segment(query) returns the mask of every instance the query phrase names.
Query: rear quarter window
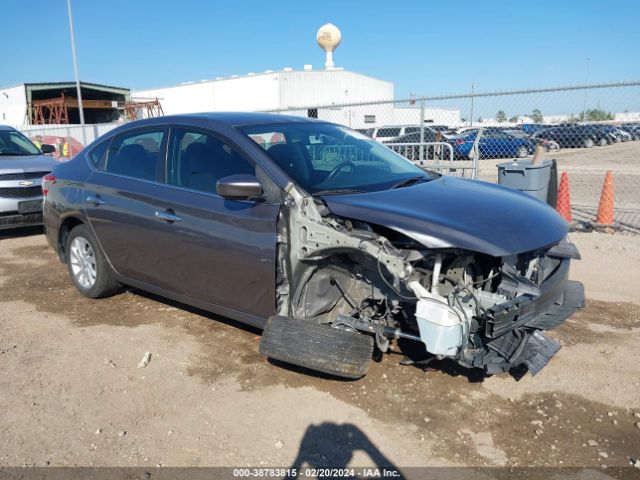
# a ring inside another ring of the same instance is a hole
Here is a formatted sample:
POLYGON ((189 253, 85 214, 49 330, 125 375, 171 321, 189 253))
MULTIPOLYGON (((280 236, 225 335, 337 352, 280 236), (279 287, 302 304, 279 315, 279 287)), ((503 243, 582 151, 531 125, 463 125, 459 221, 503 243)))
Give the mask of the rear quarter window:
POLYGON ((90 163, 95 169, 99 170, 104 171, 105 165, 106 153, 111 139, 103 141, 88 152, 87 158, 90 163))

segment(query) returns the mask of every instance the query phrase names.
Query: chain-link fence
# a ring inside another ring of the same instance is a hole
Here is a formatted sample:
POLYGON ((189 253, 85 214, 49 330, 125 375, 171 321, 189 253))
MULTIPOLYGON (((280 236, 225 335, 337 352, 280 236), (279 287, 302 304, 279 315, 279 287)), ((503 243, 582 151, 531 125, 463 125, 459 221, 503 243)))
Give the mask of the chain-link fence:
MULTIPOLYGON (((546 159, 556 159, 559 172, 568 172, 572 204, 577 218, 589 219, 595 214, 605 174, 609 169, 614 175, 616 220, 622 225, 636 225, 640 232, 640 140, 640 82, 630 82, 510 91, 484 92, 472 91, 457 95, 418 97, 403 100, 325 105, 313 103, 270 112, 327 120, 353 128, 385 144, 413 161, 446 174, 465 176, 492 182, 497 181, 497 164, 513 159, 530 157, 539 146, 546 159)), ((84 146, 118 124, 78 126, 26 126, 20 129, 36 142, 56 144, 58 156, 71 156, 84 146)))
POLYGON ((539 145, 545 159, 556 159, 559 172, 568 172, 572 204, 578 218, 588 219, 595 214, 606 172, 610 170, 614 173, 616 219, 619 223, 640 226, 640 96, 640 82, 615 83, 512 91, 474 92, 457 95, 422 97, 396 101, 323 105, 306 105, 276 111, 278 113, 316 118, 341 124, 355 129, 387 145, 410 159, 449 174, 470 176, 489 182, 497 182, 497 164, 513 159, 530 157, 539 145))

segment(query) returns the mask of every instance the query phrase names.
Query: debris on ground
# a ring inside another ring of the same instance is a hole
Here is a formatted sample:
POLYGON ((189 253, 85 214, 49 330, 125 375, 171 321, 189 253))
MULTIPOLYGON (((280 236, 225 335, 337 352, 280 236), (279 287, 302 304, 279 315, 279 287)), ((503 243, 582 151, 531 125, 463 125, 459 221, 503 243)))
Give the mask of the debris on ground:
POLYGON ((151 353, 149 352, 145 352, 145 353, 140 361, 137 366, 137 368, 145 368, 149 363, 151 359, 151 353))

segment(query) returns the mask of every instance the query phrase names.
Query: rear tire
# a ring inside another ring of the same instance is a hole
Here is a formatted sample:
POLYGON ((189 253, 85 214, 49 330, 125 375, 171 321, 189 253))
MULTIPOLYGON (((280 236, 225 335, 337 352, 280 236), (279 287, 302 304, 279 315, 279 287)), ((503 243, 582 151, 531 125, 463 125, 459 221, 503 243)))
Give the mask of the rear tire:
POLYGON ((594 145, 594 141, 590 138, 585 138, 583 142, 583 147, 586 148, 592 148, 594 145))
POLYGON ((263 333, 260 345, 260 353, 270 358, 336 376, 351 379, 356 379, 366 375, 373 353, 373 338, 368 335, 331 327, 323 324, 317 324, 303 320, 280 316, 273 316, 268 320, 263 333))
POLYGON ((598 141, 598 145, 601 146, 607 146, 608 144, 607 140, 603 137, 598 141))
POLYGON ((77 225, 68 236, 65 249, 67 267, 71 278, 75 286, 84 296, 95 299, 107 297, 116 293, 121 286, 116 280, 113 272, 89 228, 84 225, 77 225))

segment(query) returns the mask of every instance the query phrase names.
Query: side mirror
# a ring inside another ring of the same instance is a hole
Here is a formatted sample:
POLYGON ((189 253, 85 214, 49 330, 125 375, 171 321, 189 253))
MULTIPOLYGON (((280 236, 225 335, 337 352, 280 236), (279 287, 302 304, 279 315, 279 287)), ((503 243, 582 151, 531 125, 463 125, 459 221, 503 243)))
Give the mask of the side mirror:
POLYGON ((49 144, 42 144, 40 148, 40 149, 43 154, 47 154, 54 153, 56 150, 54 146, 49 144))
POLYGON ((250 174, 237 174, 221 178, 217 181, 216 188, 217 194, 225 198, 234 199, 244 199, 262 195, 263 191, 261 185, 255 176, 250 174))

